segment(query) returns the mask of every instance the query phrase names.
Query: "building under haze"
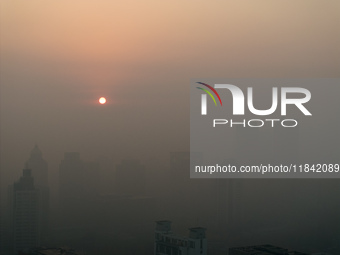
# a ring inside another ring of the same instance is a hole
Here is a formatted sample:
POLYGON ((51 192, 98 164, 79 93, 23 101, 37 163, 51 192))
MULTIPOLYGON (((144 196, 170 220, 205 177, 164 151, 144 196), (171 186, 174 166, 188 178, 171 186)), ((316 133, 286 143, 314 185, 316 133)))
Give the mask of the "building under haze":
POLYGON ((47 162, 43 159, 41 151, 37 145, 35 145, 30 154, 30 158, 26 161, 25 167, 28 169, 31 169, 32 173, 32 175, 34 178, 35 185, 48 187, 48 166, 47 162))
POLYGON ((41 245, 43 230, 43 206, 41 192, 35 185, 31 169, 24 169, 23 174, 18 181, 9 187, 9 196, 10 218, 10 224, 11 250, 15 255, 18 251, 22 251, 36 247, 41 245))
POLYGON ((154 254, 157 255, 207 255, 207 240, 205 234, 205 228, 198 227, 189 229, 190 231, 189 237, 181 237, 172 233, 171 228, 171 221, 156 221, 155 239, 154 254))
POLYGON ((43 159, 41 151, 37 145, 30 152, 30 158, 26 161, 25 166, 26 169, 31 169, 31 173, 34 180, 34 184, 37 189, 39 189, 41 199, 41 208, 42 212, 40 218, 42 223, 41 232, 42 240, 42 244, 46 244, 49 234, 49 222, 50 210, 49 212, 50 204, 50 198, 48 180, 48 166, 47 162, 43 159))
MULTIPOLYGON (((8 226, 9 223, 6 216, 6 220, 6 222, 4 219, 5 217, 3 217, 5 213, 4 209, 0 215, 0 251, 0 255, 8 255, 10 248, 10 238, 8 226)), ((5 215, 8 216, 7 214, 5 215)))
POLYGON ((0 218, 0 255, 5 255, 7 250, 6 244, 8 244, 7 239, 6 241, 6 237, 9 235, 6 235, 4 226, 2 217, 3 213, 1 211, 0 218))

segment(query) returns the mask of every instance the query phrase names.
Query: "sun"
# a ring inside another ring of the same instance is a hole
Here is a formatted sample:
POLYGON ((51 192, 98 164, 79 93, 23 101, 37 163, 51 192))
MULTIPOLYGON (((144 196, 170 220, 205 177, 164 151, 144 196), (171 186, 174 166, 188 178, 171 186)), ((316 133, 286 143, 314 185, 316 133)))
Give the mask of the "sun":
POLYGON ((100 99, 99 97, 99 103, 101 104, 105 104, 106 102, 106 98, 105 97, 101 97, 100 99))

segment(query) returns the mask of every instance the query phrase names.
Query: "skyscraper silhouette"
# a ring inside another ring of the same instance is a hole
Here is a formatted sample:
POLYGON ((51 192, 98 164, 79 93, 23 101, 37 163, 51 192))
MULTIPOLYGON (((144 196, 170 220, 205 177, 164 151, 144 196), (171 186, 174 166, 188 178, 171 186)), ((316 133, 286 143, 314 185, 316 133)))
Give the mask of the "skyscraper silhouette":
POLYGON ((34 184, 34 179, 30 169, 23 169, 23 176, 16 182, 12 185, 9 186, 10 223, 12 251, 15 254, 20 251, 40 246, 43 232, 43 205, 41 191, 34 184))
POLYGON ((48 186, 48 166, 47 162, 43 159, 41 151, 37 145, 35 145, 30 154, 30 158, 26 161, 25 167, 32 170, 32 176, 34 177, 35 185, 42 186, 48 186))
POLYGON ((42 236, 41 241, 43 246, 46 243, 49 235, 49 218, 50 214, 49 210, 50 202, 49 198, 48 171, 48 166, 47 162, 43 159, 41 151, 37 145, 35 145, 30 154, 30 158, 25 162, 25 168, 31 170, 31 174, 34 179, 34 186, 38 189, 40 193, 41 209, 41 215, 39 216, 41 223, 41 234, 42 236))

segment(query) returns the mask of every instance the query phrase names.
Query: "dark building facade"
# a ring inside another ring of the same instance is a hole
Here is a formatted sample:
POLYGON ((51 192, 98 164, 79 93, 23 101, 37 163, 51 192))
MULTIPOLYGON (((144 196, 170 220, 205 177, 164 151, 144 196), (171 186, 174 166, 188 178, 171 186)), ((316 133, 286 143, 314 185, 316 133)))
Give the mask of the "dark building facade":
POLYGON ((43 198, 41 190, 35 186, 31 169, 24 169, 23 174, 17 182, 9 186, 9 197, 10 219, 10 246, 11 253, 16 254, 18 252, 37 247, 41 245, 44 232, 44 219, 43 215, 44 211, 43 206, 43 198))

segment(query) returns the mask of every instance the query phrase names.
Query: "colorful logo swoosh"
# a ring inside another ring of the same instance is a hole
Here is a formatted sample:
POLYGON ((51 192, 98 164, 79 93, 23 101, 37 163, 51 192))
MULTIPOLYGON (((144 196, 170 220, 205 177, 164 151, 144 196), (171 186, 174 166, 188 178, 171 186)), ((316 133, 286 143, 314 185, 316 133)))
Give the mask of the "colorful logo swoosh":
MULTIPOLYGON (((199 82, 197 82, 197 83, 205 86, 211 90, 217 97, 218 98, 221 105, 222 107, 222 102, 220 97, 216 90, 211 86, 205 83, 199 82)), ((216 101, 213 95, 207 90, 203 88, 197 87, 197 88, 202 90, 206 92, 206 93, 210 95, 210 96, 213 100, 215 104, 216 107, 217 105, 216 101)))

